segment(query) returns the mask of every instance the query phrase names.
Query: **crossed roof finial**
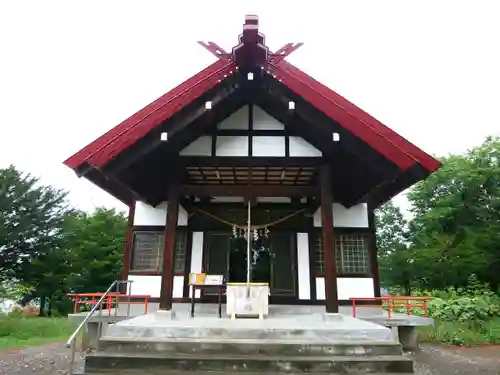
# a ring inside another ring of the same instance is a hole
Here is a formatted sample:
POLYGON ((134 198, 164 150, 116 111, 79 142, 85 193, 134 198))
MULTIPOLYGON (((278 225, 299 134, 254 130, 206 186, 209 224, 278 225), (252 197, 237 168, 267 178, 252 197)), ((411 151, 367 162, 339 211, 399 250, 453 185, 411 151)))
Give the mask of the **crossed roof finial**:
POLYGON ((304 44, 302 43, 287 43, 275 52, 271 53, 265 43, 265 35, 259 32, 258 15, 246 15, 242 33, 238 37, 239 44, 233 47, 230 53, 226 51, 214 42, 205 42, 199 41, 198 43, 219 59, 229 61, 233 61, 240 67, 245 67, 264 66, 268 64, 276 65, 304 44))

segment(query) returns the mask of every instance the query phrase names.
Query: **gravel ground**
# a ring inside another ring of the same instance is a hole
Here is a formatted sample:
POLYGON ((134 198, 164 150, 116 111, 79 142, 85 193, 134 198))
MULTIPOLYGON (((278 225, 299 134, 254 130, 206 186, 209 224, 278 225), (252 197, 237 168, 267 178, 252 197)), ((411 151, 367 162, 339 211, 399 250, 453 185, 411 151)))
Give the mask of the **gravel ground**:
MULTIPOLYGON (((27 348, 18 350, 0 350, 0 374, 4 375, 31 375, 35 374, 42 375, 70 375, 69 369, 71 354, 71 350, 67 348, 64 343, 54 343, 40 346, 27 348)), ((82 353, 76 353, 75 358, 76 363, 75 368, 76 372, 81 372, 83 365, 83 359, 84 357, 82 353)))
POLYGON ((500 375, 500 347, 460 348, 444 348, 446 347, 423 344, 420 351, 416 353, 408 353, 408 355, 414 359, 416 375, 473 375, 477 374, 486 375, 500 375))
MULTIPOLYGON (((422 350, 417 353, 408 353, 415 361, 415 375, 500 375, 500 347, 487 347, 472 349, 451 349, 443 347, 430 345, 422 345, 422 350)), ((8 350, 0 351, 0 374, 11 375, 44 375, 69 374, 70 350, 65 347, 63 342, 18 350, 8 350)), ((76 353, 77 372, 80 372, 83 359, 83 353, 76 353)))

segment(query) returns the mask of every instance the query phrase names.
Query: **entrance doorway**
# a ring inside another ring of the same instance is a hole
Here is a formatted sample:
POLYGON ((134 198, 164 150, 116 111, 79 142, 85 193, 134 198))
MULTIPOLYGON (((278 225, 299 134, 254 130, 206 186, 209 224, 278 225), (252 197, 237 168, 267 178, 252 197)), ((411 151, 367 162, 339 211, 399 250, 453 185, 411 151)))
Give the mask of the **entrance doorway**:
MULTIPOLYGON (((252 282, 269 282, 272 302, 278 302, 281 297, 295 298, 297 289, 296 282, 297 278, 294 233, 289 231, 270 232, 267 237, 263 237, 253 243, 251 277, 252 282)), ((212 274, 223 274, 228 282, 246 282, 247 274, 247 246, 246 239, 242 237, 234 238, 231 232, 205 232, 205 272, 212 274)), ((215 294, 216 291, 205 290, 205 295, 215 294)))

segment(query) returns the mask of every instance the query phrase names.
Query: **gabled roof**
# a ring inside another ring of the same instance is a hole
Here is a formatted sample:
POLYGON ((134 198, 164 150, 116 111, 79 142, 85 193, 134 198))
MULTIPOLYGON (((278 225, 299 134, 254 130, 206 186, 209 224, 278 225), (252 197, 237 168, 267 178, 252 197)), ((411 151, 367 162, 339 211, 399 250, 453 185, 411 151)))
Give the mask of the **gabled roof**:
MULTIPOLYGON (((228 53, 214 43, 200 43, 218 58, 218 60, 169 92, 156 100, 97 139, 66 160, 64 164, 73 169, 80 175, 88 171, 102 171, 104 167, 119 155, 135 144, 147 134, 167 121, 221 83, 239 71, 244 72, 260 67, 289 90, 306 101, 346 130, 366 143, 374 150, 396 166, 403 172, 417 166, 427 175, 440 167, 441 163, 417 147, 337 93, 328 88, 285 60, 286 56, 302 45, 289 43, 272 54, 265 44, 265 39, 258 29, 258 21, 256 16, 247 16, 238 44, 228 53)), ((402 189, 416 180, 401 182, 402 189)))

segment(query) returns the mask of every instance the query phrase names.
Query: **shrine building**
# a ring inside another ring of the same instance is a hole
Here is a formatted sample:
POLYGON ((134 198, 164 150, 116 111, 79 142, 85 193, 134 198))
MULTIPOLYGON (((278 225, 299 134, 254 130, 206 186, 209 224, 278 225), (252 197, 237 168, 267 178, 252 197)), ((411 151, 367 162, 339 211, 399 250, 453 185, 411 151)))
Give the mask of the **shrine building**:
MULTIPOLYGON (((187 301, 189 297, 188 275, 193 272, 221 275, 229 282, 245 282, 247 276, 246 237, 252 238, 251 280, 270 284, 270 304, 326 305, 326 312, 335 312, 352 297, 380 297, 380 287, 374 221, 374 209, 439 168, 439 162, 340 95, 286 61, 287 56, 302 45, 290 43, 273 52, 267 47, 256 16, 246 16, 243 31, 230 52, 212 42, 200 44, 215 56, 216 61, 124 121, 67 159, 65 165, 130 207, 123 262, 123 280, 133 280, 132 294, 149 294, 165 310, 171 309, 173 302, 187 301), (246 230, 249 211, 251 234, 246 230)), ((208 289, 196 292, 200 302, 213 302, 217 293, 208 289)))

